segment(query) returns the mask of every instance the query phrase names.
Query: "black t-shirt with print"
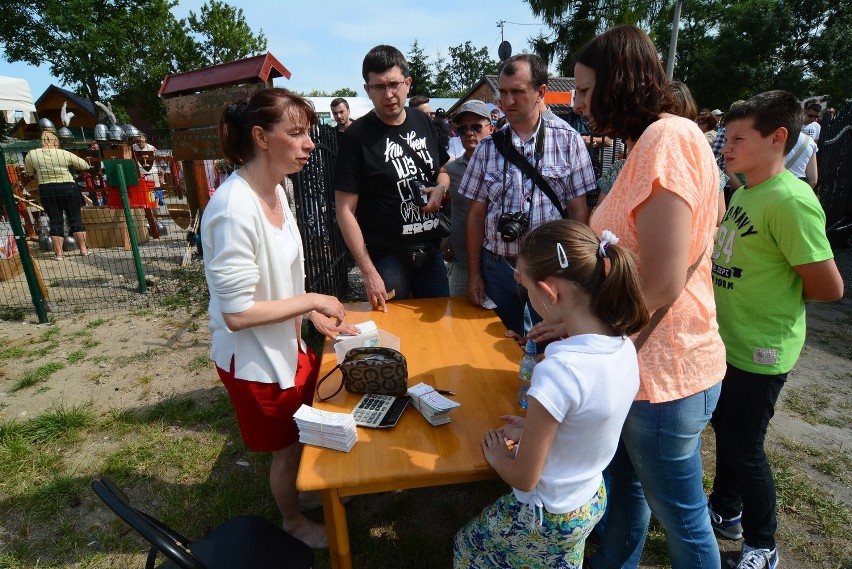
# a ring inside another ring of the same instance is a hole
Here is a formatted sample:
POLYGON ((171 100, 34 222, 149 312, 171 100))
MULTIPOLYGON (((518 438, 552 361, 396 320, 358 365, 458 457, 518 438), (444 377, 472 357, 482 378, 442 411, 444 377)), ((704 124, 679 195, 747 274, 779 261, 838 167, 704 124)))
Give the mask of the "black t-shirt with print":
POLYGON ((436 213, 424 213, 420 208, 418 192, 412 182, 419 179, 429 186, 434 184, 439 168, 450 159, 446 151, 438 147, 436 131, 429 116, 416 109, 406 108, 406 119, 401 125, 391 126, 383 123, 373 111, 354 121, 342 134, 338 151, 334 190, 359 195, 356 216, 370 256, 375 259, 394 253, 409 245, 439 242, 438 222, 436 213), (411 148, 416 151, 431 171, 422 173, 411 155, 411 148))

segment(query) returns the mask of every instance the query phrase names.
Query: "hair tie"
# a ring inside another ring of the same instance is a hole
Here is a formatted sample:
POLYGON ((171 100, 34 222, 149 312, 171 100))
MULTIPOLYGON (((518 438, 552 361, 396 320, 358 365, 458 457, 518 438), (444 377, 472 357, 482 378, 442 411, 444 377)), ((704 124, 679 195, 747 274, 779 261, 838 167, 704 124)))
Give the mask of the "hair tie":
POLYGON ((564 248, 561 242, 557 242, 556 246, 557 252, 557 256, 559 264, 562 269, 567 269, 569 266, 569 260, 564 248))
POLYGON ((608 256, 608 248, 610 244, 618 244, 619 238, 615 234, 608 230, 603 230, 601 240, 599 246, 598 255, 601 259, 608 256))
POLYGON ((233 103, 228 106, 228 114, 231 119, 241 126, 247 126, 248 103, 245 100, 238 103, 233 103))

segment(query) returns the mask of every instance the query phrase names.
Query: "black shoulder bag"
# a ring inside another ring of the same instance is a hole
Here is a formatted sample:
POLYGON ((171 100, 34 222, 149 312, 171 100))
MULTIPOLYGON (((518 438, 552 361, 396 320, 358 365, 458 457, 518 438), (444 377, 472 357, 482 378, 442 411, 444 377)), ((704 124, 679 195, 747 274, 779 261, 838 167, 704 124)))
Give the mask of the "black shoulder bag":
MULTIPOLYGON (((498 152, 502 155, 504 159, 516 166, 549 198, 563 219, 567 217, 565 212, 557 196, 546 180, 542 178, 532 164, 520 154, 511 142, 511 135, 502 129, 493 133, 491 137, 498 152)), ((543 150, 545 134, 545 123, 542 117, 536 141, 536 154, 543 156, 543 150)))

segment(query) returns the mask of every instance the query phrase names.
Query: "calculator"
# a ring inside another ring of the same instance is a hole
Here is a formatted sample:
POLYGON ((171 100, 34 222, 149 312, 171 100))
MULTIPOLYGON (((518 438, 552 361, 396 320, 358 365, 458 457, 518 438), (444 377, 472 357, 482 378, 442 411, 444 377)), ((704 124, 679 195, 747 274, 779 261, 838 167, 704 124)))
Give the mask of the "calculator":
POLYGON ((365 394, 351 412, 357 426, 376 428, 389 428, 395 425, 410 400, 409 396, 399 397, 375 394, 365 394))

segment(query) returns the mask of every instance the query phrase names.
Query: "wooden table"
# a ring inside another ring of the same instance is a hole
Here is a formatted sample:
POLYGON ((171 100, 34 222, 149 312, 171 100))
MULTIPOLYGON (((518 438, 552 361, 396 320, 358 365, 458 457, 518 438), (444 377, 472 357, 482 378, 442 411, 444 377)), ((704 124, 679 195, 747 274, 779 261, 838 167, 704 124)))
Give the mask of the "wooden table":
MULTIPOLYGON (((494 313, 474 306, 464 297, 395 301, 388 303, 388 313, 373 311, 368 303, 348 304, 346 322, 354 324, 373 319, 378 327, 401 338, 400 351, 406 356, 409 372, 409 386, 424 382, 436 388, 452 390, 461 406, 449 412, 451 423, 433 428, 413 406, 406 410, 397 425, 391 429, 358 428, 358 441, 349 453, 305 445, 296 484, 302 491, 321 491, 332 568, 349 569, 352 563, 346 513, 340 497, 363 494, 491 479, 497 477, 484 458, 480 444, 486 429, 500 425, 499 415, 519 412, 516 400, 518 362, 523 354, 515 342, 504 337, 505 328, 494 313)), ((362 395, 342 392, 328 401, 314 403, 317 408, 340 412, 350 412, 362 395)), ((320 377, 337 364, 332 342, 327 342, 322 360, 320 377)), ((328 395, 339 386, 340 373, 336 371, 322 386, 321 394, 328 395)))

